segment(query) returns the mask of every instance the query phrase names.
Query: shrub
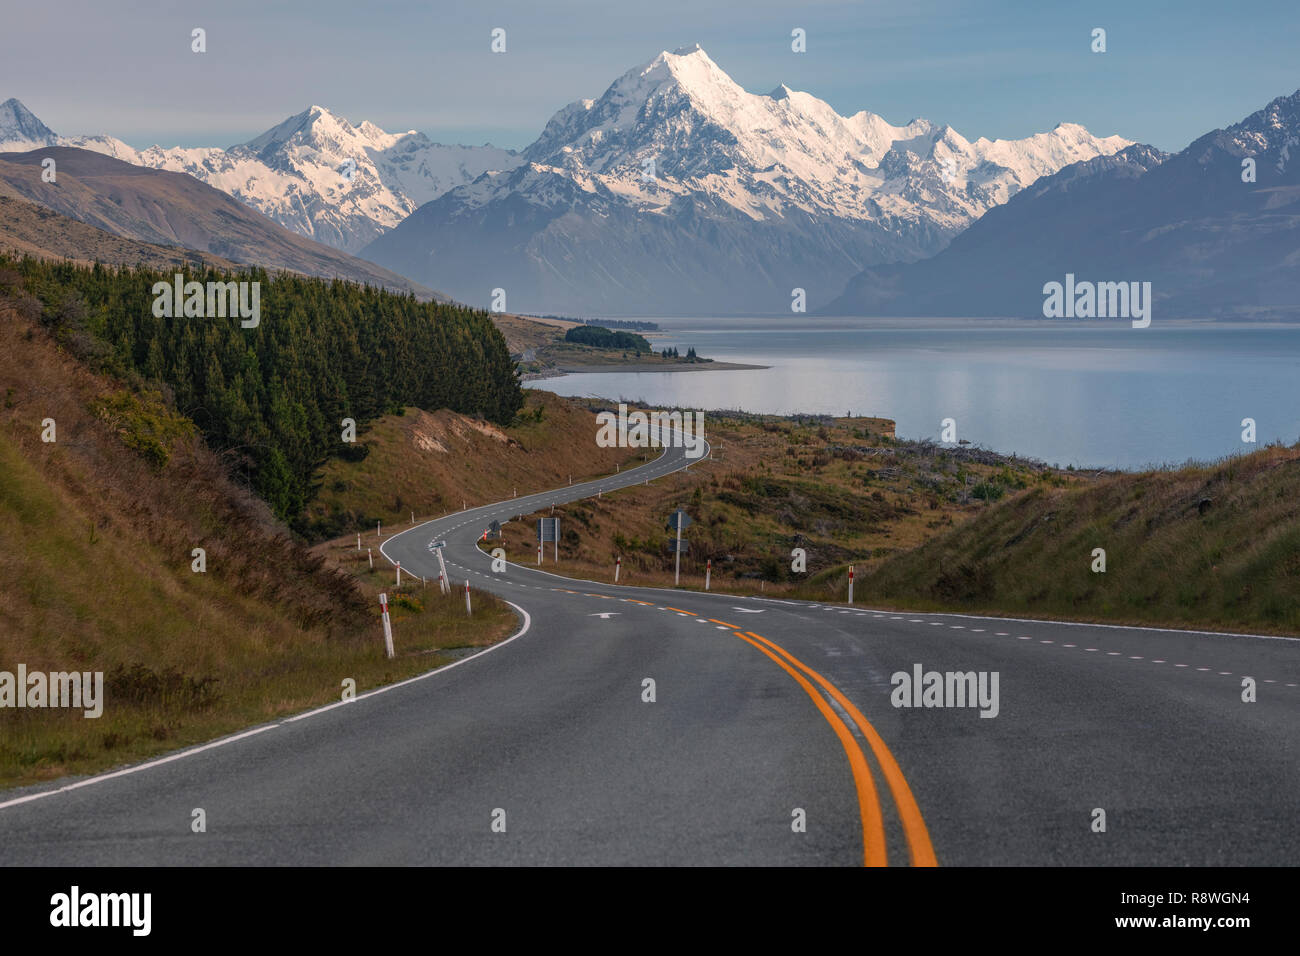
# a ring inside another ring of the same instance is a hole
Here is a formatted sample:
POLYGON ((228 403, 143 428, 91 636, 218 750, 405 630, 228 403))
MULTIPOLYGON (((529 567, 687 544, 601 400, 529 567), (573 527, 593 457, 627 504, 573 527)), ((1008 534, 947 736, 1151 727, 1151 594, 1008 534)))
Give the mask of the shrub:
POLYGON ((636 350, 653 351, 650 343, 642 336, 629 332, 615 331, 599 326, 575 326, 566 332, 565 341, 605 349, 636 350))
POLYGON ((209 706, 220 697, 215 686, 219 679, 211 676, 195 677, 183 674, 172 667, 157 672, 142 663, 137 662, 128 666, 119 664, 107 675, 105 685, 107 695, 116 700, 145 705, 173 706, 183 709, 199 709, 209 706))
POLYGON ((198 433, 190 420, 170 410, 153 394, 140 395, 124 390, 94 400, 90 406, 93 413, 115 431, 125 444, 136 451, 149 462, 159 468, 166 464, 175 445, 190 440, 198 433))

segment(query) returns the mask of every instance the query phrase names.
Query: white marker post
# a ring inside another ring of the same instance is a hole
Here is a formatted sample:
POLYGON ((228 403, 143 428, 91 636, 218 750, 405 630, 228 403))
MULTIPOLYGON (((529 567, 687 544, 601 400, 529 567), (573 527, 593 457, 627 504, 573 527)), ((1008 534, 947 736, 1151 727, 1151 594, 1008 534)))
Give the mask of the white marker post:
POLYGON ((465 586, 465 597, 467 610, 467 614, 472 615, 470 588, 470 583, 468 579, 466 579, 465 586))
POLYGON ((361 549, 361 536, 359 532, 357 535, 357 547, 358 553, 361 549))
POLYGON ((621 565, 621 556, 616 558, 616 561, 614 577, 614 583, 618 584, 621 565))
POLYGON ((388 608, 387 597, 386 593, 381 593, 380 598, 382 613, 382 618, 385 641, 386 654, 387 658, 392 659, 395 655, 392 632, 388 608))
POLYGON ((705 589, 707 592, 710 588, 711 568, 711 557, 706 562, 706 570, 705 589))
POLYGON ((382 522, 377 520, 377 537, 382 538, 382 522))
POLYGON ((537 552, 537 566, 541 566, 543 559, 543 544, 539 541, 537 552))
POLYGON ((854 570, 854 566, 850 565, 848 569, 848 603, 853 604, 854 570))
POLYGON ((411 524, 414 525, 415 523, 414 513, 413 511, 409 514, 411 514, 411 524))
POLYGON ((400 560, 396 564, 396 586, 400 588, 401 582, 401 573, 400 560))
POLYGON ((437 553, 440 566, 440 573, 439 577, 441 593, 450 595, 450 589, 449 576, 446 567, 442 549, 437 549, 437 553))
POLYGON ((373 563, 373 552, 371 548, 367 548, 370 569, 373 570, 374 566, 373 563))

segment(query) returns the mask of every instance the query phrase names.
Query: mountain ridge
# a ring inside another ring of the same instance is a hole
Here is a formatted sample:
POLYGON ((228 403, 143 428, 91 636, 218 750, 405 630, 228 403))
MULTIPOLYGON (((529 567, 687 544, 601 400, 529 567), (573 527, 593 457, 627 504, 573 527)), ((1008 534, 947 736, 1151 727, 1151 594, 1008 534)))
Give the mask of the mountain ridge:
POLYGON ((499 287, 523 310, 569 314, 774 313, 789 310, 793 288, 804 288, 811 304, 829 302, 865 264, 918 259, 934 253, 971 222, 1040 177, 1075 161, 1121 150, 1130 142, 1118 136, 1099 138, 1073 123, 1021 140, 967 140, 953 129, 918 118, 899 128, 865 109, 846 118, 815 96, 781 85, 771 94, 747 93, 697 46, 678 53, 664 52, 619 76, 598 99, 580 99, 559 109, 511 170, 491 171, 436 198, 366 247, 364 254, 402 273, 437 280, 456 297, 482 306, 499 287))
POLYGON ((0 153, 0 182, 10 194, 119 237, 156 245, 176 246, 213 255, 234 262, 328 278, 340 278, 445 301, 446 297, 388 270, 291 232, 227 195, 186 174, 136 165, 96 152, 65 146, 51 146, 20 153, 0 153), (42 162, 55 160, 56 182, 44 182, 42 162))
POLYGON ((1237 123, 1205 133, 1179 153, 1165 154, 1149 146, 1134 145, 1113 156, 1081 162, 1043 179, 983 217, 934 257, 921 262, 873 267, 851 279, 843 295, 820 310, 825 314, 919 316, 1043 316, 1043 284, 1073 274, 1092 281, 1151 281, 1156 318, 1300 319, 1300 92, 1278 97, 1237 123), (1245 182, 1247 160, 1254 164, 1255 181, 1245 182))
POLYGON ((486 145, 479 147, 437 144, 416 130, 389 134, 366 120, 355 126, 318 104, 289 117, 249 141, 226 147, 149 147, 139 150, 109 135, 59 137, 14 97, 0 104, 0 151, 22 152, 45 146, 69 146, 101 153, 132 164, 188 174, 232 196, 298 234, 352 253, 402 220, 418 206, 496 166, 510 166, 515 152, 486 145))

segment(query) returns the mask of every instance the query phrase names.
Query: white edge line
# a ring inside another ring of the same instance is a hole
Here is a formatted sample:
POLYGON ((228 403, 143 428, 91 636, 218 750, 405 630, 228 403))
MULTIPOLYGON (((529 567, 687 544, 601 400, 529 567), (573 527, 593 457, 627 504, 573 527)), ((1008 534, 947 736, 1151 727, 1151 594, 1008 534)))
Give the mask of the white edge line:
POLYGON ((33 801, 130 774, 174 761, 190 755, 228 744, 275 728, 279 724, 269 724, 227 737, 144 763, 99 775, 54 789, 42 791, 0 803, 0 809, 33 801))
POLYGON ((500 599, 522 615, 523 623, 522 627, 510 637, 464 658, 401 681, 376 688, 356 697, 349 701, 338 701, 283 720, 281 723, 290 723, 305 719, 336 708, 350 705, 370 697, 444 673, 502 647, 525 635, 531 627, 531 617, 526 610, 512 602, 500 599))
POLYGON ((0 803, 0 810, 142 771, 241 740, 336 708, 353 704, 370 697, 438 675, 490 653, 525 635, 531 627, 531 618, 527 611, 510 601, 503 601, 522 615, 523 623, 520 629, 510 637, 464 658, 401 681, 371 690, 349 701, 341 701, 319 707, 301 714, 255 728, 143 763, 98 775, 53 789, 32 793, 0 803))
POLYGON ((1300 637, 1231 632, 1219 632, 1213 631, 1093 622, 1079 622, 1040 618, 1022 618, 973 615, 954 612, 931 611, 918 613, 928 613, 934 616, 942 616, 984 621, 1007 621, 1023 623, 1081 627, 1105 628, 1116 630, 1131 630, 1213 637, 1234 637, 1296 642, 1300 642, 1300 637))

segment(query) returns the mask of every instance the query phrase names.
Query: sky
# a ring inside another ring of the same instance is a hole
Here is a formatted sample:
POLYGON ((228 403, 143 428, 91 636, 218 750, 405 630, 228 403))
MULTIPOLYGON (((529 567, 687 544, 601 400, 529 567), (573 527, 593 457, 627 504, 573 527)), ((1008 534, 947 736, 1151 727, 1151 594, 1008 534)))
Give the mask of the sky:
POLYGON ((438 142, 525 148, 554 112, 573 100, 599 97, 618 76, 666 51, 698 42, 735 81, 750 92, 767 93, 782 83, 823 99, 845 116, 866 108, 898 126, 917 116, 951 126, 967 138, 1021 138, 1065 122, 1081 123, 1098 136, 1117 134, 1172 152, 1212 129, 1229 125, 1300 87, 1300 0, 1258 0, 1247 5, 1179 0, 1064 2, 1060 0, 868 0, 800 3, 789 0, 657 0, 641 3, 612 0, 286 2, 282 0, 67 0, 57 3, 8 3, 0 40, 0 101, 15 96, 58 134, 111 134, 135 146, 226 146, 244 142, 315 103, 357 123, 366 119, 393 133, 417 128, 438 142), (206 30, 207 52, 191 52, 191 30, 206 30), (490 51, 494 28, 505 29, 505 53, 490 51), (1106 30, 1106 53, 1091 51, 1095 28, 1106 30), (790 49, 794 29, 806 31, 806 53, 790 49))

